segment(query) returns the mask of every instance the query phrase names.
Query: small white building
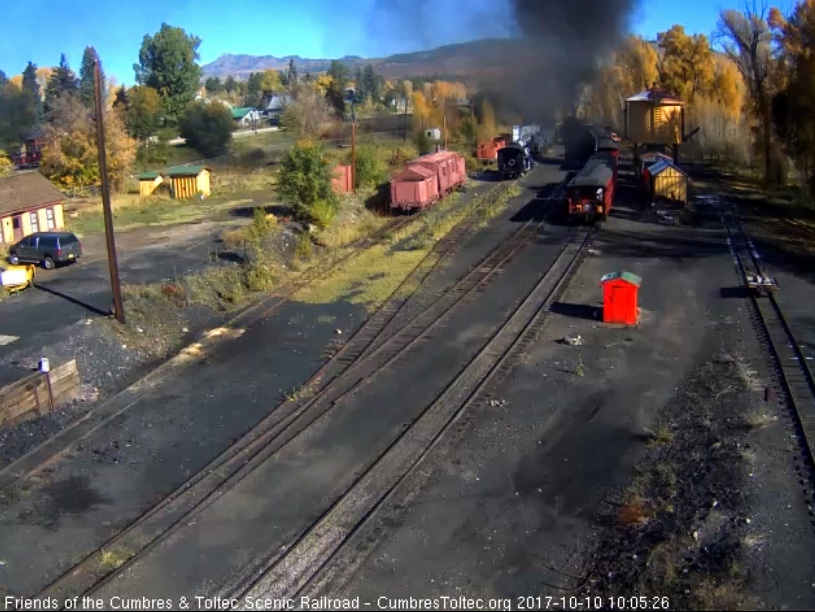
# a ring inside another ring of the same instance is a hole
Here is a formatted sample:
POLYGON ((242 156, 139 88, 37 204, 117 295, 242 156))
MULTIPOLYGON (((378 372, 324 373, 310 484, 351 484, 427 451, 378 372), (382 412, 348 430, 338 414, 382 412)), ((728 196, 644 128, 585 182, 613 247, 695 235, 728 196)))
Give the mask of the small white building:
POLYGON ((437 141, 441 140, 442 135, 440 128, 432 128, 425 130, 425 134, 428 139, 437 141))
POLYGON ((239 107, 237 108, 232 108, 231 110, 233 118, 240 127, 257 127, 261 119, 261 112, 251 107, 239 107))

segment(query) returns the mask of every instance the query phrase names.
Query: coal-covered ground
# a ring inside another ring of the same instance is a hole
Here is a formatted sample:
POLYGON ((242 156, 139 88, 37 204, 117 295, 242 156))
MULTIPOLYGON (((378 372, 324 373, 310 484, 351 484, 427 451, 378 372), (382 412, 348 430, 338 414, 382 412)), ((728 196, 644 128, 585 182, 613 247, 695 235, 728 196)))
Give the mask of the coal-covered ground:
POLYGON ((595 255, 587 259, 560 303, 555 306, 534 349, 517 361, 511 372, 475 403, 449 436, 354 536, 306 591, 308 596, 357 597, 372 603, 380 598, 457 596, 507 598, 517 610, 527 596, 571 597, 599 596, 605 608, 612 608, 609 596, 649 597, 649 608, 692 609, 811 609, 815 602, 815 536, 795 459, 800 457, 785 407, 762 400, 768 379, 766 357, 757 343, 744 300, 724 297, 738 281, 723 230, 714 215, 694 227, 668 227, 644 222, 639 210, 619 206, 595 242, 595 255), (620 268, 642 276, 640 325, 636 328, 607 327, 595 320, 601 304, 600 276, 620 268), (562 343, 562 339, 580 335, 581 346, 562 343))
MULTIPOLYGON (((150 329, 128 316, 128 325, 122 326, 106 314, 110 292, 109 278, 103 237, 92 236, 82 241, 85 254, 79 263, 49 271, 39 271, 36 280, 38 286, 0 303, 0 338, 19 336, 17 340, 0 347, 0 386, 13 382, 37 369, 39 357, 48 357, 53 365, 76 359, 82 384, 78 398, 54 412, 0 431, 0 469, 93 410, 103 402, 142 378, 206 332, 221 325, 237 314, 194 305, 179 310, 168 301, 158 302, 149 317, 150 329)), ((213 252, 225 250, 220 237, 222 230, 240 226, 251 219, 253 207, 269 203, 267 194, 250 194, 252 199, 238 200, 246 205, 229 211, 230 224, 207 222, 160 228, 147 227, 122 233, 116 240, 122 283, 134 285, 171 281, 214 265, 231 266, 237 264, 225 256, 213 264, 213 252)), ((288 257, 294 250, 295 236, 288 228, 281 236, 281 249, 288 257)), ((488 176, 477 182, 458 206, 492 186, 488 176)), ((334 330, 330 323, 317 326, 328 334, 334 330)), ((323 314, 321 319, 338 318, 336 314, 323 314)), ((358 325, 360 320, 354 319, 350 325, 358 325)))
MULTIPOLYGON (((288 389, 296 389, 318 366, 327 348, 336 344, 338 328, 345 338, 368 317, 363 307, 341 301, 324 304, 290 303, 237 338, 220 344, 171 381, 146 392, 125 414, 99 429, 38 477, 20 481, 3 492, 0 523, 6 564, 0 570, 0 586, 16 593, 33 594, 208 463, 278 405, 288 389), (47 547, 51 554, 38 555, 37 547, 47 547)), ((507 238, 520 224, 515 215, 540 188, 563 177, 556 168, 541 167, 524 179, 528 187, 500 217, 464 241, 457 256, 440 272, 451 281, 475 261, 471 260, 507 238)), ((437 364, 434 371, 440 376, 446 371, 437 364)), ((342 438, 330 443, 342 444, 342 438)))

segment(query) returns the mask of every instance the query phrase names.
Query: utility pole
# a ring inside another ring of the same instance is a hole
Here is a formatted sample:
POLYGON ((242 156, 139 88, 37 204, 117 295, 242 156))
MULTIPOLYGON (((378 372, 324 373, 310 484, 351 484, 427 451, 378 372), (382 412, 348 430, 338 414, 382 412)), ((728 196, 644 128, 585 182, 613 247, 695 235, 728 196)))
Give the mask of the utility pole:
POLYGON ((405 95, 405 101, 404 124, 404 136, 403 141, 406 142, 408 133, 408 97, 409 96, 405 95))
POLYGON ((99 62, 97 60, 94 64, 95 108, 99 165, 102 187, 103 208, 111 287, 113 296, 114 314, 119 323, 125 324, 125 319, 114 236, 109 181, 106 160, 104 122, 103 116, 104 110, 102 100, 102 87, 99 62))
POLYGON ((352 160, 351 169, 352 193, 356 193, 356 163, 355 165, 356 157, 356 115, 353 103, 351 108, 352 114, 352 126, 351 149, 351 156, 352 160))
POLYGON ((443 121, 444 141, 444 147, 446 151, 448 148, 448 138, 447 127, 446 112, 443 117, 443 121))

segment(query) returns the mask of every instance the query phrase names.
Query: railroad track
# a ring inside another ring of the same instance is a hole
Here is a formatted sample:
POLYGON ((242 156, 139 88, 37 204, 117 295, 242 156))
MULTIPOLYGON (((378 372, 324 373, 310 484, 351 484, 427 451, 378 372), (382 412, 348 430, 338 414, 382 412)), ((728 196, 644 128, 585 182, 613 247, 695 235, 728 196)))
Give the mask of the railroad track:
MULTIPOLYGON (((86 438, 110 421, 120 416, 139 401, 144 394, 140 393, 128 400, 124 407, 118 407, 108 415, 92 411, 74 422, 28 454, 9 464, 0 468, 0 493, 21 480, 36 475, 59 459, 82 439, 86 438), (35 462, 27 461, 31 455, 49 446, 54 445, 58 450, 42 452, 43 457, 35 462), (57 446, 55 441, 65 436, 72 436, 72 440, 61 447, 57 446)), ((292 299, 297 293, 311 284, 327 277, 341 265, 349 261, 365 249, 383 240, 390 234, 403 228, 421 218, 432 209, 428 208, 415 215, 390 220, 375 232, 346 246, 347 252, 337 259, 329 262, 323 261, 308 269, 296 279, 280 294, 242 312, 225 325, 232 330, 249 327, 257 324, 278 310, 292 299)), ((501 188, 500 184, 483 196, 487 198, 501 188)), ((475 221, 467 227, 468 231, 475 221)), ((456 234, 459 238, 464 234, 456 234)))
MULTIPOLYGON (((132 561, 146 553, 250 474, 321 416, 373 380, 375 376, 420 340, 454 307, 481 287, 534 237, 538 225, 531 220, 523 225, 512 238, 488 255, 472 270, 403 326, 387 328, 404 309, 410 298, 396 299, 405 287, 419 286, 460 243, 462 239, 480 219, 473 214, 460 223, 428 253, 385 303, 302 387, 313 395, 285 401, 226 451, 164 499, 41 591, 37 597, 54 597, 62 600, 86 593, 105 584, 113 574, 103 561, 104 554, 126 550, 132 561)), ((559 197, 557 189, 549 199, 559 197)))
MULTIPOLYGON (((783 392, 791 409, 794 427, 810 470, 815 469, 815 455, 812 450, 815 439, 815 378, 784 314, 774 295, 770 293, 765 297, 751 296, 752 318, 762 342, 769 351, 783 392)), ((748 266, 761 271, 760 257, 756 251, 734 207, 728 209, 721 208, 722 221, 727 231, 729 243, 740 280, 747 287, 748 266)))
POLYGON ((577 229, 552 265, 503 324, 461 372, 431 404, 427 406, 356 481, 344 495, 292 544, 247 567, 244 579, 216 595, 234 602, 233 609, 248 609, 243 601, 262 599, 295 599, 320 572, 324 571, 349 537, 358 532, 398 489, 487 387, 495 376, 499 376, 510 367, 512 357, 518 355, 538 334, 548 308, 561 294, 577 268, 594 233, 594 227, 577 229))

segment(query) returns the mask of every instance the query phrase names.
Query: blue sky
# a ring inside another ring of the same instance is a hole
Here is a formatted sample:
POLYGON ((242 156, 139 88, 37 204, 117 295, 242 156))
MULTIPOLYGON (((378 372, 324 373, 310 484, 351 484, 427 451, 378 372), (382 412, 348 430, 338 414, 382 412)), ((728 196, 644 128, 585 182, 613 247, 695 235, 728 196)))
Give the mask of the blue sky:
MULTIPOLYGON (((73 68, 77 71, 85 45, 93 45, 99 53, 106 71, 121 83, 132 84, 134 78, 132 64, 136 62, 143 35, 157 32, 163 20, 198 35, 203 41, 199 49, 202 63, 212 61, 223 53, 241 53, 263 55, 300 55, 304 57, 337 57, 345 55, 378 56, 460 41, 479 35, 503 35, 510 28, 506 12, 496 8, 500 0, 322 0, 232 0, 216 2, 212 0, 62 0, 57 8, 52 0, 27 0, 23 2, 4 2, 3 18, 0 22, 0 68, 10 76, 20 73, 30 59, 40 66, 57 65, 61 51, 65 52, 73 68), (394 19, 397 10, 383 12, 376 8, 384 5, 420 7, 410 12, 412 20, 394 19), (444 27, 423 27, 419 24, 434 23, 434 14, 444 27), (465 16, 460 6, 468 6, 465 16)), ((719 8, 741 7, 741 0, 683 0, 645 0, 631 25, 634 31, 650 38, 675 23, 682 23, 688 31, 709 34, 714 29, 719 8)), ((788 11, 794 0, 775 0, 772 4, 788 11)))

